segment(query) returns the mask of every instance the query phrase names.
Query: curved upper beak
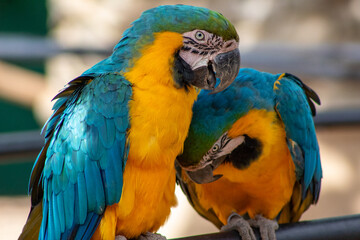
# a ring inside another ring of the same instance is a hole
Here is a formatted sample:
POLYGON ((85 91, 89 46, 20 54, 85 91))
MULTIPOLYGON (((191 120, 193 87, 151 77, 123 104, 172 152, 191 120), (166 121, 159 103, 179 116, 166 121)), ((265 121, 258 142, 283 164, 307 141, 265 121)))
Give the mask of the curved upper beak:
POLYGON ((213 90, 212 93, 216 93, 220 92, 228 87, 234 80, 238 74, 240 67, 240 53, 238 47, 230 51, 219 53, 214 59, 209 61, 207 66, 202 66, 198 68, 193 70, 194 76, 193 80, 191 84, 199 88, 207 90, 213 90), (220 79, 220 82, 216 88, 217 79, 220 79))
POLYGON ((196 183, 201 184, 205 183, 209 183, 217 180, 223 176, 221 175, 214 175, 213 172, 221 163, 225 160, 226 156, 222 156, 222 157, 212 160, 211 163, 199 168, 189 170, 185 170, 189 178, 196 183))
POLYGON ((214 60, 215 76, 220 79, 220 84, 211 92, 212 94, 220 92, 227 88, 234 80, 238 74, 240 67, 240 53, 238 48, 234 49, 234 50, 217 55, 214 60))

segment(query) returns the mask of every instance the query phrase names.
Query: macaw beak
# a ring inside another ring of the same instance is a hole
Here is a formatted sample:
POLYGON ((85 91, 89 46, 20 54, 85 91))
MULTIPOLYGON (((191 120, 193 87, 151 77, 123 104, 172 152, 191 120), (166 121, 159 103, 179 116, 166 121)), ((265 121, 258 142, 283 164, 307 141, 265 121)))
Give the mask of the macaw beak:
POLYGON ((240 65, 240 53, 238 48, 235 49, 229 52, 222 53, 216 56, 214 60, 214 66, 216 74, 215 76, 221 80, 220 84, 211 92, 212 94, 220 92, 227 88, 234 80, 238 74, 239 73, 240 65))
POLYGON ((237 48, 230 51, 221 53, 216 56, 213 60, 209 61, 208 66, 202 66, 198 68, 193 70, 194 74, 193 80, 191 83, 192 85, 202 89, 209 90, 214 90, 210 93, 217 93, 222 91, 228 87, 234 80, 238 74, 240 67, 240 53, 238 48, 237 48), (220 79, 220 82, 216 88, 217 78, 220 79))
POLYGON ((186 172, 189 178, 196 183, 200 184, 209 183, 210 183, 217 180, 223 176, 221 175, 213 175, 213 171, 225 160, 226 156, 222 156, 222 157, 212 160, 210 164, 206 164, 205 167, 190 169, 192 170, 186 170, 186 172))

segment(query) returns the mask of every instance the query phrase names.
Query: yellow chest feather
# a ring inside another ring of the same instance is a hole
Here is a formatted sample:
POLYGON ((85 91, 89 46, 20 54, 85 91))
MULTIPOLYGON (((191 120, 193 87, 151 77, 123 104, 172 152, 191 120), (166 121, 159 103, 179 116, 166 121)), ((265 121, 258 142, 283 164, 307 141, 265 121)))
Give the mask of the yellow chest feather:
POLYGON ((170 212, 170 208, 176 205, 176 198, 174 194, 175 180, 174 162, 176 157, 182 150, 191 120, 192 114, 192 106, 197 96, 196 90, 191 87, 187 90, 183 89, 177 89, 174 85, 171 66, 173 61, 173 55, 182 43, 182 38, 180 34, 167 32, 156 35, 154 43, 143 50, 142 57, 135 61, 134 67, 123 75, 132 83, 133 95, 130 104, 130 124, 131 128, 128 133, 129 153, 123 177, 124 186, 120 202, 107 208, 104 216, 94 238, 109 239, 114 239, 114 235, 123 235, 128 238, 136 237, 142 233, 156 231, 166 220, 170 212))
POLYGON ((286 138, 284 129, 280 123, 275 121, 275 113, 258 110, 256 110, 248 114, 247 118, 240 119, 229 132, 229 135, 240 135, 246 133, 250 136, 255 135, 262 142, 263 147, 261 156, 247 168, 239 170, 233 167, 232 164, 224 164, 218 167, 213 174, 221 174, 224 176, 216 181, 208 184, 196 185, 196 191, 199 197, 200 203, 206 208, 213 208, 218 217, 223 224, 226 224, 227 218, 232 212, 236 212, 242 215, 246 213, 252 218, 257 214, 261 214, 266 217, 271 219, 275 218, 280 211, 284 206, 290 200, 295 182, 295 167, 285 140, 286 138))

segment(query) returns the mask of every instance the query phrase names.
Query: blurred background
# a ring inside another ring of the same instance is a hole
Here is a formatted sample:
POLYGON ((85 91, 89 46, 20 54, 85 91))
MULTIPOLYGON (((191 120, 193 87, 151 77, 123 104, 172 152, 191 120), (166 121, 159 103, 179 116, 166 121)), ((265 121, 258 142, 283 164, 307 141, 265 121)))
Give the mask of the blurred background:
MULTIPOLYGON (((281 72, 289 72, 295 74, 316 91, 322 100, 322 105, 318 107, 318 116, 315 118, 324 174, 322 189, 319 202, 304 214, 302 220, 339 216, 360 213, 360 0, 309 0, 297 1, 267 0, 198 0, 194 1, 100 0, 1 0, 0 5, 0 239, 17 239, 26 220, 31 201, 27 195, 27 185, 32 165, 43 141, 39 131, 51 112, 51 99, 68 82, 96 63, 110 54, 113 47, 119 40, 123 31, 145 10, 159 5, 180 3, 206 7, 221 12, 236 26, 240 37, 240 50, 242 57, 242 67, 251 67, 274 73, 281 72)), ((215 227, 198 216, 191 208, 179 189, 177 189, 179 204, 173 211, 169 220, 159 232, 170 238, 218 231, 215 227)))

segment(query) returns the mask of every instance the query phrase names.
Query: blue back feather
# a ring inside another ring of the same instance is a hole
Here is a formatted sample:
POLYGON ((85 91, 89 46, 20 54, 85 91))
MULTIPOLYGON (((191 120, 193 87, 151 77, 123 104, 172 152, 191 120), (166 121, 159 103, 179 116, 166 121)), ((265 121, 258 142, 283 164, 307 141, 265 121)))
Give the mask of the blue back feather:
POLYGON ((39 236, 39 239, 66 239, 70 236, 75 239, 90 239, 99 223, 107 205, 112 205, 120 200, 123 183, 122 175, 126 161, 128 148, 126 144, 126 132, 129 127, 128 102, 131 97, 131 85, 121 75, 113 74, 104 74, 93 78, 87 77, 81 83, 74 80, 73 84, 79 85, 77 89, 81 88, 81 93, 73 91, 65 94, 68 88, 58 95, 60 104, 56 104, 54 115, 48 122, 45 134, 48 146, 43 148, 34 166, 29 188, 32 193, 32 203, 36 205, 41 201, 43 205, 43 218, 39 236), (43 191, 33 191, 39 188, 43 191), (38 166, 44 165, 43 170, 38 166), (67 97, 67 101, 62 100, 67 97))

